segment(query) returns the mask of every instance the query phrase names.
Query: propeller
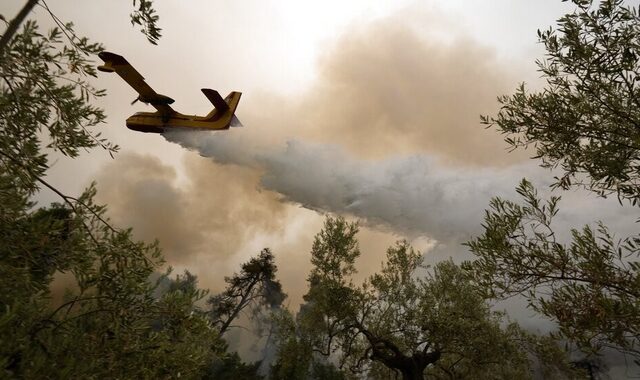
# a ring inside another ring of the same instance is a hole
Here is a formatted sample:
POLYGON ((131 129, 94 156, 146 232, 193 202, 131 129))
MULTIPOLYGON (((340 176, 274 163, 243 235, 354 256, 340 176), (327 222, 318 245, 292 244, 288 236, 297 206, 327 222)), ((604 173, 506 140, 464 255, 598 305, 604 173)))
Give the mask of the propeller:
POLYGON ((143 95, 140 95, 131 102, 131 105, 135 104, 136 102, 140 101, 148 105, 148 104, 155 105, 167 105, 171 104, 175 101, 174 100, 166 96, 158 94, 157 94, 151 98, 144 97, 143 95))
POLYGON ((131 105, 133 105, 137 102, 140 101, 146 104, 149 104, 149 101, 148 101, 140 95, 134 99, 131 103, 131 105))

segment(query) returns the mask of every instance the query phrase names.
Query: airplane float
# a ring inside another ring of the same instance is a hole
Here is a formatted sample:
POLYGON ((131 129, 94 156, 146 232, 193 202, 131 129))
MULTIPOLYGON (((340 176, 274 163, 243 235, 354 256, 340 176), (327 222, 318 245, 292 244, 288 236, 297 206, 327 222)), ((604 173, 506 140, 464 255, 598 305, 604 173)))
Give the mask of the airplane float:
POLYGON ((241 96, 240 92, 231 92, 224 100, 217 91, 205 88, 201 89, 203 93, 213 105, 214 109, 207 116, 187 115, 175 111, 170 105, 175 101, 167 96, 159 94, 146 83, 143 76, 122 56, 108 52, 102 52, 97 55, 104 61, 104 65, 99 66, 98 70, 105 72, 115 72, 140 94, 132 103, 133 104, 138 100, 154 107, 157 112, 138 112, 126 119, 126 124, 129 129, 142 132, 161 133, 169 129, 218 130, 222 130, 242 125, 234 114, 241 96))

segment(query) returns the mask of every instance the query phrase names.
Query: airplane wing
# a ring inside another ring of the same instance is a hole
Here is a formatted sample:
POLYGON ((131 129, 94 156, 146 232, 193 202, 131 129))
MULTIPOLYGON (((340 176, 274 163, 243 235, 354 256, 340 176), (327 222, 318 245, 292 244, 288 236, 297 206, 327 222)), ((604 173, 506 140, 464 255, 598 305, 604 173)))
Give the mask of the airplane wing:
POLYGON ((173 104, 174 100, 164 95, 159 94, 146 83, 143 76, 122 56, 104 51, 97 55, 106 63, 97 69, 105 72, 115 72, 133 88, 137 91, 139 95, 138 99, 143 102, 151 104, 155 108, 164 115, 171 114, 175 112, 168 104, 173 104))

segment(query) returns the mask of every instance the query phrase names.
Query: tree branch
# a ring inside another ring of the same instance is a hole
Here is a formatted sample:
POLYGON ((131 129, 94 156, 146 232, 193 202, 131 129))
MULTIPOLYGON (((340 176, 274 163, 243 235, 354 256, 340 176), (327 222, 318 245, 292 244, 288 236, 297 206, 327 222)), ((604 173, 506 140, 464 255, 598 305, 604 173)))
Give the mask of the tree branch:
POLYGON ((0 39, 0 60, 6 47, 17 31, 20 25, 38 2, 38 0, 28 0, 18 14, 9 24, 5 32, 0 39))

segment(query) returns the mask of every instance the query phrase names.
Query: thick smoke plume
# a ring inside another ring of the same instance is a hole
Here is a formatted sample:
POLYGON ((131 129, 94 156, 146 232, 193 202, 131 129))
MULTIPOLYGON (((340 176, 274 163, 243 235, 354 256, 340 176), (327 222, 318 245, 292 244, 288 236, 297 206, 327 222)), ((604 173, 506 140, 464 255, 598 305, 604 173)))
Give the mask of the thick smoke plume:
POLYGON ((164 134, 165 138, 225 166, 243 168, 254 173, 259 179, 255 186, 279 194, 280 199, 318 211, 353 215, 372 225, 409 237, 426 236, 440 240, 469 235, 479 223, 483 208, 492 195, 509 193, 517 181, 509 175, 516 169, 485 169, 481 167, 506 168, 514 162, 522 162, 523 155, 508 155, 501 136, 482 127, 478 116, 496 109, 496 96, 515 86, 516 82, 509 79, 511 70, 496 62, 493 53, 467 38, 455 38, 445 43, 434 43, 416 28, 417 21, 404 13, 361 27, 355 27, 333 44, 318 61, 318 78, 309 90, 295 96, 245 93, 239 114, 247 128, 216 133, 171 131, 164 134))
POLYGON ((282 229, 287 206, 278 201, 278 195, 267 191, 255 192, 259 178, 249 169, 238 167, 217 165, 194 157, 185 161, 189 184, 179 185, 174 169, 163 164, 155 157, 128 154, 105 168, 97 179, 99 201, 109 205, 109 216, 119 225, 132 227, 136 238, 148 241, 159 239, 165 257, 169 263, 177 269, 188 268, 200 274, 204 284, 217 288, 223 284, 223 277, 236 270, 238 265, 263 248, 259 245, 241 257, 233 256, 240 251, 248 251, 246 244, 255 240, 258 235, 272 233, 277 235, 282 229), (205 269, 210 273, 203 273, 205 269))
POLYGON ((261 185, 264 189, 279 193, 283 200, 299 204, 307 208, 323 212, 352 215, 372 225, 394 231, 411 238, 423 236, 442 241, 468 237, 479 229, 482 213, 492 196, 512 195, 520 174, 535 171, 536 167, 531 163, 518 164, 507 168, 488 168, 484 169, 454 168, 446 166, 431 156, 420 154, 371 160, 359 159, 339 146, 304 142, 297 140, 288 141, 284 149, 273 149, 253 153, 244 148, 242 142, 219 133, 174 131, 164 134, 166 138, 215 161, 226 164, 245 165, 262 170, 261 185))
MULTIPOLYGON (((284 148, 265 149, 257 153, 243 148, 242 140, 213 132, 190 132, 175 131, 164 134, 166 138, 217 162, 257 168, 262 172, 260 183, 262 188, 280 194, 282 200, 301 205, 311 210, 354 216, 369 225, 391 231, 412 239, 423 237, 446 243, 462 243, 481 231, 482 216, 492 197, 516 199, 515 188, 523 177, 533 180, 543 197, 548 196, 552 173, 538 167, 534 161, 513 164, 507 167, 487 167, 483 168, 451 167, 426 154, 405 155, 372 160, 359 158, 339 146, 305 142, 294 140, 287 142, 284 148)), ((623 231, 628 230, 625 226, 633 225, 633 213, 617 206, 613 200, 596 199, 592 196, 584 200, 585 192, 564 194, 569 209, 559 216, 566 226, 580 228, 582 223, 594 223, 593 215, 612 222, 623 231)), ((449 246, 450 256, 460 250, 449 246)), ((569 230, 560 234, 568 237, 569 230)))
MULTIPOLYGON (((311 210, 351 215, 378 229, 363 228, 360 238, 363 248, 362 273, 376 271, 388 245, 398 238, 426 237, 424 246, 440 241, 431 255, 461 257, 466 251, 460 244, 479 230, 483 213, 492 195, 513 196, 516 183, 523 177, 533 179, 543 189, 551 176, 526 158, 530 152, 509 153, 497 131, 484 129, 478 115, 496 113, 496 95, 512 92, 520 75, 509 74, 517 69, 508 62, 498 62, 490 49, 483 48, 469 38, 453 36, 446 42, 434 42, 415 27, 417 20, 404 13, 354 28, 329 47, 317 63, 317 80, 303 93, 288 95, 278 94, 276 89, 267 92, 245 91, 238 113, 246 127, 219 132, 169 132, 163 137, 207 158, 187 154, 184 164, 187 184, 179 183, 176 172, 154 158, 124 154, 104 169, 98 180, 100 194, 118 225, 133 227, 137 236, 148 241, 158 237, 170 264, 195 271, 204 285, 218 290, 223 278, 266 246, 274 249, 283 285, 292 300, 300 300, 309 266, 309 253, 313 236, 322 226, 322 216, 311 210)), ((621 210, 577 197, 562 203, 566 222, 593 222, 593 215, 617 217, 621 210)))

